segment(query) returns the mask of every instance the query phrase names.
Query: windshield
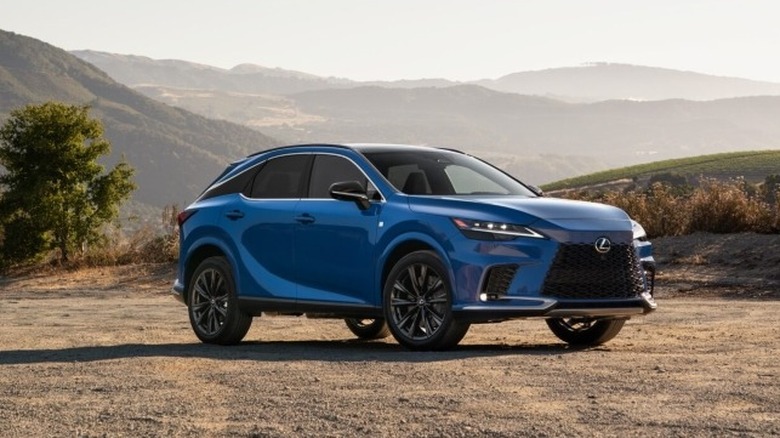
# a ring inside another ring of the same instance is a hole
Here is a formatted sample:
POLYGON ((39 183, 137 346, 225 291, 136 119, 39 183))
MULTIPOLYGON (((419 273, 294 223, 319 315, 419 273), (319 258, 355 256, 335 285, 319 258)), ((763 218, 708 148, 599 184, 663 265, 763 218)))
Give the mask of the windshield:
POLYGON ((532 191, 513 178, 494 167, 473 157, 464 154, 442 150, 398 150, 392 151, 362 152, 396 189, 409 195, 518 195, 531 197, 536 196, 532 191))

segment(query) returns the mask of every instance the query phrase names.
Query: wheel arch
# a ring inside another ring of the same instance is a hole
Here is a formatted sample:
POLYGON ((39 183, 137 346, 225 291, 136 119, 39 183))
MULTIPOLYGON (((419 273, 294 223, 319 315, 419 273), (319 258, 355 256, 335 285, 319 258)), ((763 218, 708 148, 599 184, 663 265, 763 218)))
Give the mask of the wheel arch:
POLYGON ((213 243, 206 243, 199 246, 188 256, 184 265, 184 274, 182 277, 184 288, 183 295, 185 304, 188 301, 189 297, 188 297, 189 285, 194 272, 200 264, 200 263, 210 257, 222 256, 228 258, 225 250, 213 243))
POLYGON ((379 281, 378 288, 380 300, 383 293, 385 283, 389 274, 393 267, 400 259, 409 254, 418 251, 431 251, 437 254, 447 269, 450 280, 454 285, 454 277, 451 265, 445 251, 441 247, 437 242, 427 236, 420 234, 413 234, 396 239, 383 256, 380 263, 381 269, 378 278, 379 281))

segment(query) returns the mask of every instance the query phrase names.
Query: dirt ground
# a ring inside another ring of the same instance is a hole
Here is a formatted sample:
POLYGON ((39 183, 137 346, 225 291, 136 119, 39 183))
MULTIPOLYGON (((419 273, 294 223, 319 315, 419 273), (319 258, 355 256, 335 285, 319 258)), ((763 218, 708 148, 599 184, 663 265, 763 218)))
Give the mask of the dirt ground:
POLYGON ((185 308, 168 296, 174 268, 154 265, 91 269, 74 272, 39 272, 0 280, 0 436, 444 436, 449 437, 560 436, 780 436, 780 292, 780 236, 730 235, 726 236, 699 235, 655 241, 661 267, 657 290, 658 312, 629 321, 617 338, 602 347, 577 350, 560 343, 539 319, 474 326, 458 348, 450 352, 418 353, 405 351, 392 340, 356 342, 341 321, 285 317, 257 317, 244 343, 233 348, 199 344, 189 326, 185 308))

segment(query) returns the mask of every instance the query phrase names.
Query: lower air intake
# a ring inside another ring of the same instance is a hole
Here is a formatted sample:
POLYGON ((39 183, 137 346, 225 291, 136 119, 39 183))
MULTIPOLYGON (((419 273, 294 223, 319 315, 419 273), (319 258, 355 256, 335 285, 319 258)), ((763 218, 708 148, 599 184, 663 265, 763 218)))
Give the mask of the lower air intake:
POLYGON ((518 265, 501 265, 499 266, 495 266, 489 269, 482 286, 482 292, 492 294, 502 295, 506 294, 515 275, 518 269, 518 265))

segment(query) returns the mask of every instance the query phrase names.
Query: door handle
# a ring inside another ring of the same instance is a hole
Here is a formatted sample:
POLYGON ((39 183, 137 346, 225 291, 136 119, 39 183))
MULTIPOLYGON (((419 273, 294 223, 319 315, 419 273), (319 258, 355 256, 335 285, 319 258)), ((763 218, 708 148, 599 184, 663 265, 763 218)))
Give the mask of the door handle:
POLYGON ((309 214, 305 213, 301 215, 296 217, 295 218, 296 221, 302 224, 310 224, 315 222, 315 218, 309 214))
POLYGON ((244 217, 244 212, 243 212, 239 210, 233 210, 226 213, 225 212, 225 216, 232 220, 236 220, 244 217))

